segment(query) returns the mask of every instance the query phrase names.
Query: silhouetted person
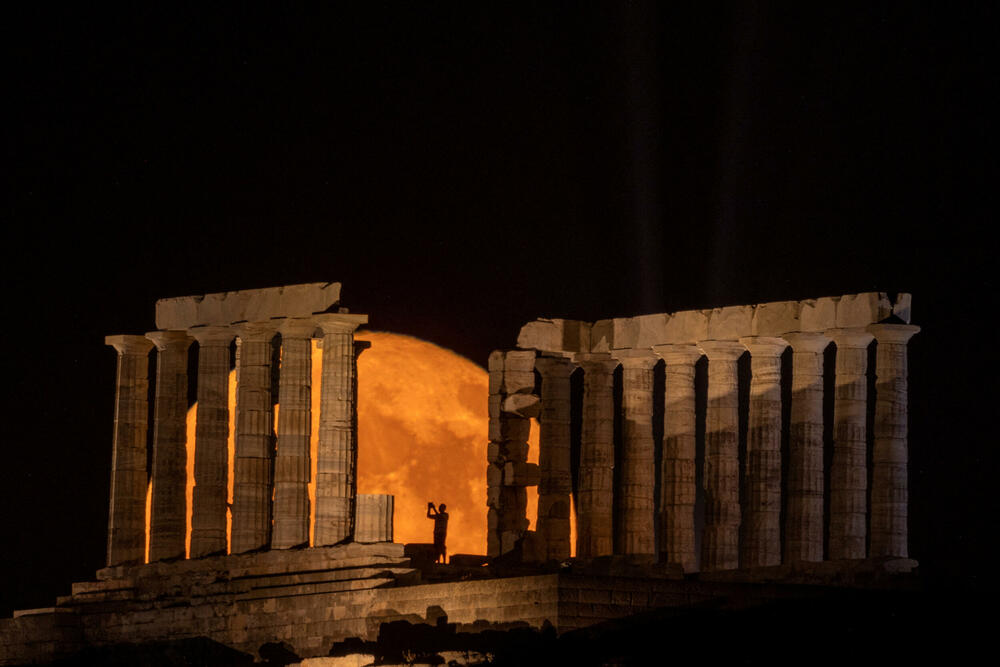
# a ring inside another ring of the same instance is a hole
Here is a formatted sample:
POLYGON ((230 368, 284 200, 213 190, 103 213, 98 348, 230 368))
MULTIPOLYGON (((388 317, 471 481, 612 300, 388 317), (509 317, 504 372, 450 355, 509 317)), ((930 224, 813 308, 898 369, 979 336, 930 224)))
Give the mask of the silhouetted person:
POLYGON ((434 520, 434 527, 433 531, 435 552, 436 553, 435 562, 439 560, 444 564, 446 561, 446 546, 445 546, 447 531, 448 515, 446 511, 446 505, 442 503, 436 510, 432 501, 428 503, 427 517, 434 520))

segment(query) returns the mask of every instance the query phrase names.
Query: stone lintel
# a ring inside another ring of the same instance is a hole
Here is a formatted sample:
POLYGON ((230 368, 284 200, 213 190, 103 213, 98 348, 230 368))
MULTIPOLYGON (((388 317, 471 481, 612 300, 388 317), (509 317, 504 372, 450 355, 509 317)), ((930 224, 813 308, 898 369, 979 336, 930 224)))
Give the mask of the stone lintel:
POLYGON ((894 316, 909 323, 912 295, 900 292, 892 302, 884 291, 862 293, 795 301, 768 302, 752 305, 729 306, 711 309, 682 311, 598 320, 592 324, 569 320, 539 320, 524 325, 518 340, 518 347, 542 350, 551 353, 572 355, 583 352, 601 353, 619 349, 646 348, 662 344, 692 344, 704 340, 734 340, 749 336, 780 336, 792 332, 810 332, 821 333, 831 329, 864 328, 894 316))
POLYGON ((267 288, 235 291, 161 299, 156 302, 156 324, 159 329, 187 329, 195 326, 224 325, 241 321, 260 321, 280 317, 299 317, 323 312, 340 302, 341 284, 336 282, 320 282, 267 288))
POLYGON ((113 335, 105 337, 105 344, 114 347, 119 354, 135 354, 139 355, 147 353, 153 348, 153 342, 142 335, 113 335))
POLYGON ((554 354, 564 355, 589 351, 591 347, 591 324, 582 321, 561 319, 538 319, 523 326, 518 334, 517 347, 523 349, 532 349, 554 354))

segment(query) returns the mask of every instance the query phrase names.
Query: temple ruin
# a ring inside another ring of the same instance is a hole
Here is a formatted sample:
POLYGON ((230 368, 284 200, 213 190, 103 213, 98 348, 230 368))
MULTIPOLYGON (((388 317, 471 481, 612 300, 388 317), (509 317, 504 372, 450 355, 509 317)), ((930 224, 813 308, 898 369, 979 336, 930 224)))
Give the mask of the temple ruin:
POLYGON ((109 336, 106 342, 118 352, 106 567, 46 608, 20 611, 0 622, 0 665, 46 662, 96 647, 200 638, 259 659, 267 645, 279 644, 302 659, 325 655, 340 641, 373 641, 393 621, 435 625, 442 616, 467 632, 523 626, 564 632, 643 612, 735 596, 772 599, 835 586, 893 588, 916 568, 907 545, 907 342, 919 329, 910 323, 910 295, 869 293, 584 322, 558 319, 538 319, 522 327, 515 348, 490 355, 485 554, 456 555, 447 566, 420 562, 418 552, 393 542, 393 496, 357 494, 357 359, 365 347, 353 334, 368 318, 340 307, 340 283, 318 283, 159 300, 154 333, 109 336), (189 385, 197 388, 193 503, 186 507, 186 433, 189 385), (237 372, 232 505, 227 502, 229 420, 227 394, 231 366, 237 372), (311 396, 321 392, 317 456, 311 461, 311 396), (322 345, 322 386, 311 387, 312 341, 322 345), (528 463, 528 437, 534 418, 540 426, 538 464, 528 463), (536 529, 528 531, 527 494, 538 487, 536 529), (740 382, 740 364, 749 358, 748 382, 740 382), (187 374, 196 343, 197 377, 187 374), (575 512, 576 540, 571 544, 571 513, 575 512), (310 507, 309 483, 315 483, 315 507, 310 507), (148 535, 145 513, 151 487, 148 535))

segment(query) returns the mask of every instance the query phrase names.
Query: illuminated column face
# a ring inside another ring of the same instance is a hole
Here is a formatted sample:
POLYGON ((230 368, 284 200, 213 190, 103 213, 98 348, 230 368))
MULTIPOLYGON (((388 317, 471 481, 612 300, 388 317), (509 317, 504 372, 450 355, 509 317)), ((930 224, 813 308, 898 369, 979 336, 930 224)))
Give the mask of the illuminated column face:
POLYGON ((745 350, 742 344, 734 341, 702 341, 698 346, 708 358, 708 398, 706 412, 705 468, 704 477, 706 512, 702 551, 702 571, 737 569, 739 565, 739 532, 741 520, 739 491, 738 410, 738 360, 745 350))
POLYGON ((570 495, 572 491, 570 462, 571 398, 571 375, 575 367, 568 359, 557 357, 540 357, 534 363, 542 378, 539 450, 539 462, 540 474, 537 531, 545 545, 546 559, 564 560, 570 556, 570 495))
POLYGON ((306 545, 309 539, 309 502, 308 487, 311 471, 310 449, 312 388, 311 384, 312 366, 311 340, 316 328, 315 323, 308 319, 290 319, 283 322, 279 329, 282 339, 279 379, 279 401, 280 411, 277 427, 277 443, 274 472, 274 519, 271 548, 288 548, 306 545))
POLYGON ((109 566, 128 563, 141 563, 144 557, 145 545, 145 501, 147 485, 146 456, 148 409, 148 362, 152 343, 143 336, 119 335, 106 337, 105 342, 117 351, 116 399, 108 531, 107 562, 109 566))
POLYGON ((786 532, 784 561, 823 561, 823 524, 824 470, 823 447, 823 390, 824 352, 831 340, 820 333, 792 333, 783 335, 793 348, 790 418, 787 513, 785 527, 786 532))
POLYGON ((698 568, 695 549, 696 443, 695 366, 702 354, 695 345, 657 345, 652 348, 665 362, 664 420, 660 510, 662 544, 660 548, 667 563, 679 563, 687 573, 698 568))
POLYGON ((272 340, 276 332, 275 323, 261 324, 245 324, 235 328, 239 339, 235 432, 234 482, 231 549, 232 553, 242 553, 259 549, 268 545, 271 531, 271 469, 274 445, 273 414, 273 400, 271 388, 272 356, 272 340))
POLYGON ((149 557, 151 562, 164 559, 184 558, 185 553, 186 509, 186 417, 188 406, 188 351, 192 340, 184 331, 156 331, 145 335, 157 348, 157 375, 155 395, 154 430, 152 473, 152 492, 150 514, 149 557))
POLYGON ((355 429, 356 375, 356 356, 353 334, 358 326, 367 322, 367 315, 333 313, 314 316, 323 333, 323 361, 317 460, 316 503, 314 534, 314 546, 328 546, 344 542, 353 536, 354 502, 356 494, 356 466, 357 458, 355 429))
POLYGON ((650 350, 616 350, 613 354, 621 363, 623 371, 623 440, 624 450, 622 459, 621 496, 618 507, 621 542, 615 552, 631 555, 648 555, 651 560, 655 553, 654 514, 655 465, 652 426, 653 391, 653 369, 658 357, 650 350))
POLYGON ((611 555, 613 551, 613 487, 614 445, 613 440, 614 418, 613 375, 617 363, 605 354, 580 354, 574 360, 584 369, 583 419, 578 483, 577 556, 583 558, 611 555))
POLYGON ((746 337, 739 340, 750 351, 752 376, 750 391, 746 474, 747 524, 742 552, 742 566, 747 567, 779 565, 781 561, 781 534, 780 529, 781 507, 781 356, 788 343, 781 338, 767 337, 746 337))
POLYGON ((862 559, 866 557, 867 463, 866 457, 867 371, 868 347, 874 337, 865 331, 850 329, 834 329, 826 332, 837 346, 836 354, 834 420, 834 449, 831 470, 829 546, 830 560, 847 559, 862 559))
POLYGON ((194 485, 192 505, 192 526, 190 556, 194 558, 226 553, 227 543, 228 441, 229 430, 228 385, 230 366, 230 345, 236 335, 230 327, 193 327, 188 333, 199 342, 198 367, 194 485))
POLYGON ((871 524, 871 557, 908 557, 908 552, 908 441, 908 383, 907 344, 910 338, 920 330, 918 326, 897 324, 877 324, 867 328, 877 341, 876 362, 876 389, 873 462, 871 524))

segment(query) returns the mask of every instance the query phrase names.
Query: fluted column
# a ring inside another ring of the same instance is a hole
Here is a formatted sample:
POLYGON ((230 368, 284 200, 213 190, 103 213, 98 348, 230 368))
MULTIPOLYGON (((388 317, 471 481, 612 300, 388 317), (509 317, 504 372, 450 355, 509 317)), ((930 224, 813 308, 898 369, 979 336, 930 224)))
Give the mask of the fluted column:
POLYGON ((314 546, 329 546, 345 541, 353 536, 354 501, 356 494, 356 460, 354 424, 355 416, 355 388, 356 360, 353 333, 359 325, 367 322, 367 316, 342 313, 316 315, 316 322, 323 332, 323 359, 317 463, 316 506, 314 534, 314 546))
POLYGON ((613 439, 614 419, 613 374, 617 363, 605 354, 580 354, 574 360, 584 369, 583 425, 578 482, 577 534, 577 557, 584 558, 611 555, 613 551, 613 488, 614 444, 613 439))
POLYGON ((837 346, 836 354, 834 420, 834 447, 830 479, 829 559, 833 560, 842 559, 863 559, 866 555, 867 464, 866 456, 867 374, 868 347, 874 337, 863 330, 846 329, 834 329, 827 332, 837 346))
POLYGON ((706 496, 706 523, 703 536, 701 570, 706 571, 736 569, 739 565, 739 532, 741 520, 739 488, 738 416, 738 360, 746 349, 737 341, 704 341, 697 344, 709 359, 708 372, 708 398, 706 412, 706 433, 704 481, 706 496))
POLYGON ((654 518, 655 512, 654 488, 655 484, 655 467, 652 425, 653 395, 653 368, 657 361, 656 355, 649 349, 615 350, 614 357, 621 363, 623 370, 622 408, 623 412, 623 449, 621 483, 621 496, 618 508, 620 531, 620 544, 616 545, 616 553, 653 556, 655 552, 654 518))
POLYGON ((148 480, 146 468, 146 454, 148 418, 148 375, 149 353, 153 344, 143 336, 127 335, 106 336, 105 342, 117 351, 116 400, 115 409, 107 551, 107 566, 128 563, 142 563, 145 551, 145 502, 148 480))
POLYGON ((781 379, 781 355, 788 344, 784 339, 772 337, 745 337, 740 339, 751 355, 751 374, 747 452, 747 506, 746 510, 747 524, 742 553, 742 566, 747 567, 779 565, 781 561, 781 432, 782 428, 781 379))
POLYGON ((279 328, 282 338, 279 384, 279 413, 277 425, 277 443, 275 459, 272 548, 290 548, 307 544, 309 539, 309 504, 308 485, 311 473, 310 446, 311 427, 312 367, 312 338, 317 326, 311 319, 290 319, 282 322, 279 328))
POLYGON ((570 460, 571 400, 571 376, 575 366, 569 359, 553 357, 539 357, 534 364, 542 378, 539 447, 539 467, 540 471, 537 532, 544 542, 545 560, 564 560, 570 556, 570 495, 572 491, 570 460))
POLYGON ((876 359, 876 389, 871 507, 871 557, 891 556, 904 558, 908 556, 908 441, 908 373, 907 344, 910 338, 920 330, 918 326, 899 324, 878 324, 867 327, 877 342, 876 359))
POLYGON ((782 336, 792 347, 792 388, 790 412, 790 430, 784 560, 789 561, 823 561, 824 495, 823 412, 824 386, 824 351, 831 341, 828 337, 818 333, 789 333, 782 336))
POLYGON ((271 388, 272 342, 277 328, 275 323, 240 324, 236 329, 239 340, 237 395, 235 429, 234 484, 231 547, 231 553, 243 553, 264 548, 270 542, 272 490, 271 486, 274 439, 273 401, 271 388))
POLYGON ((186 520, 186 418, 188 407, 188 352, 192 339, 183 331, 156 331, 145 335, 158 349, 155 401, 149 548, 149 562, 167 559, 183 558, 185 554, 186 520))
POLYGON ((701 351, 694 345, 653 345, 653 351, 665 361, 665 374, 663 449, 661 467, 661 497, 660 501, 661 553, 665 553, 666 562, 680 564, 687 573, 697 569, 697 557, 695 549, 696 455, 695 365, 701 357, 701 351))
POLYGON ((199 342, 197 395, 195 460, 190 557, 195 558, 227 552, 228 449, 229 424, 228 401, 228 381, 230 369, 230 345, 236 333, 231 328, 210 326, 189 329, 189 334, 199 342))

